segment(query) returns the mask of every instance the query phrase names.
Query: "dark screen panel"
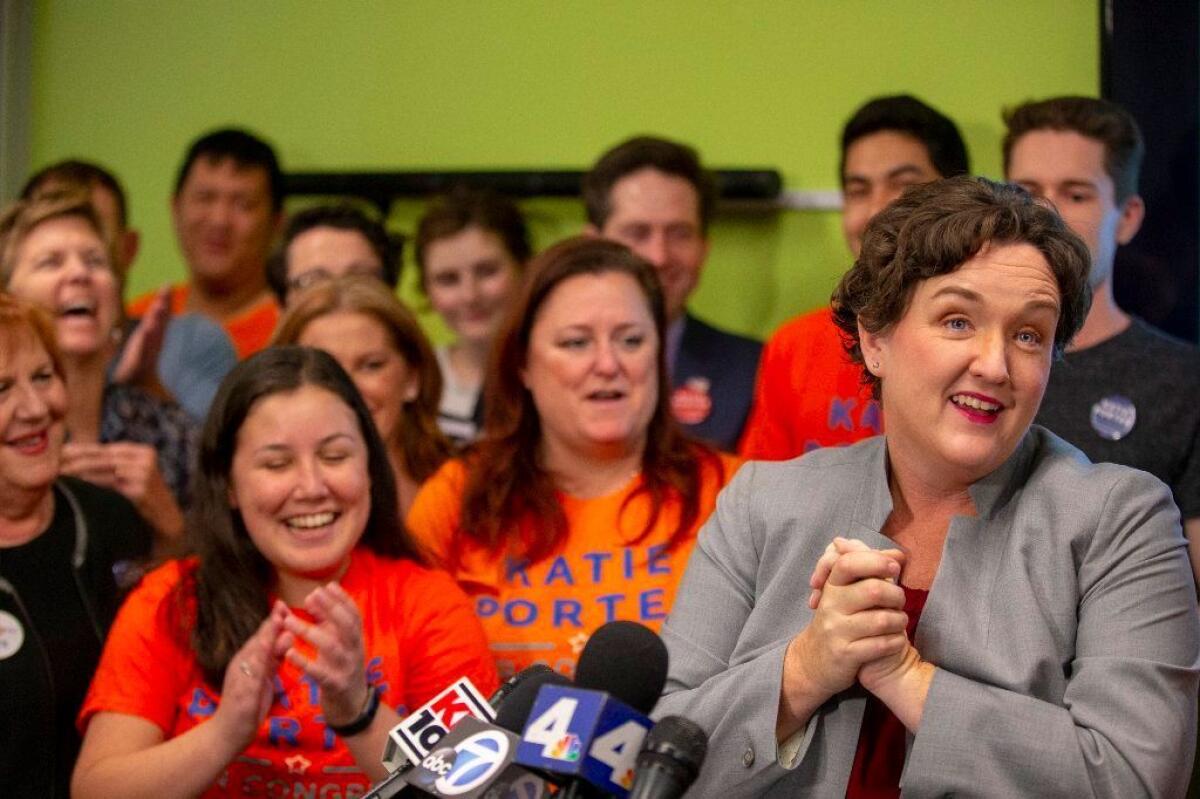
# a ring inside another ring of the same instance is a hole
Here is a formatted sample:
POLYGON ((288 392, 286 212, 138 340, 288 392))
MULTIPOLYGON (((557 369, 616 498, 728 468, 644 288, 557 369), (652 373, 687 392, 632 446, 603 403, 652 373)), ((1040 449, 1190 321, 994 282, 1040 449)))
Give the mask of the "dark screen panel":
POLYGON ((1102 95, 1126 107, 1138 121, 1146 140, 1146 159, 1142 167, 1140 191, 1147 204, 1147 219, 1133 243, 1118 250, 1113 285, 1120 306, 1179 337, 1196 342, 1200 331, 1200 133, 1198 126, 1200 99, 1200 3, 1189 1, 1101 0, 1102 95))

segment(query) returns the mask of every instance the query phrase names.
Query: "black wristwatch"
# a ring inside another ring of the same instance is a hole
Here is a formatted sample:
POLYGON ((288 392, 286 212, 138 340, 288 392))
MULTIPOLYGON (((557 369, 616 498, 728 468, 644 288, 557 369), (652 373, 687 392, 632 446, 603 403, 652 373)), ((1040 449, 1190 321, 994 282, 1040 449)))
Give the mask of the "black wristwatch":
POLYGON ((380 690, 375 687, 369 687, 369 693, 363 709, 357 718, 343 725, 326 724, 327 728, 340 737, 349 737, 362 732, 369 727, 377 712, 380 704, 380 690))

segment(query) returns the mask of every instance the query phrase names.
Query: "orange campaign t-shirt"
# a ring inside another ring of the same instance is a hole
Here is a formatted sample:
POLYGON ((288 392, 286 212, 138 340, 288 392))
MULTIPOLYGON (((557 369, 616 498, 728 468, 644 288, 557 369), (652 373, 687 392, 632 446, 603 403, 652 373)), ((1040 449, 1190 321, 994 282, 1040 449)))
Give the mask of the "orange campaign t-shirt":
POLYGON ((640 475, 613 494, 587 500, 559 493, 569 532, 561 550, 535 563, 466 543, 456 566, 448 563, 453 539, 459 535, 459 519, 466 474, 462 460, 450 460, 421 488, 407 519, 409 529, 451 572, 475 602, 502 679, 537 662, 572 677, 578 656, 591 633, 604 623, 617 619, 638 621, 657 631, 670 609, 699 528, 713 510, 717 494, 741 463, 736 457, 721 454, 722 475, 714 466, 704 465, 698 521, 684 542, 669 551, 665 546, 679 520, 679 501, 665 503, 655 526, 643 539, 637 540, 650 514, 651 502, 641 493, 621 508, 640 483, 640 475))
MULTIPOLYGON (((498 685, 495 667, 468 598, 447 574, 404 560, 391 560, 361 548, 353 552, 350 567, 339 582, 356 604, 362 617, 368 682, 382 690, 381 702, 404 714, 424 703, 460 677, 467 676, 486 696, 498 685)), ((96 712, 114 712, 137 716, 156 724, 168 739, 182 735, 211 717, 220 701, 219 689, 206 683, 192 653, 176 607, 176 587, 195 571, 196 561, 172 561, 149 574, 127 599, 114 623, 90 689, 78 719, 82 731, 96 712)), ((371 783, 340 739, 323 724, 319 684, 285 661, 275 678, 275 698, 254 742, 236 758, 204 796, 362 796, 371 783)))
POLYGON ((880 406, 863 383, 861 367, 850 361, 828 307, 792 319, 780 327, 765 344, 760 362, 753 405, 739 446, 739 454, 748 459, 769 460, 788 460, 820 447, 850 444, 883 432, 883 420, 880 406))
MULTIPOLYGON (((263 349, 268 345, 279 320, 280 310, 273 297, 267 295, 248 310, 234 318, 221 322, 235 348, 238 358, 242 360, 263 349)), ((185 312, 190 289, 187 283, 172 285, 170 299, 172 314, 180 314, 185 312)), ((142 316, 157 292, 149 292, 136 298, 127 305, 127 315, 136 318, 142 316)))

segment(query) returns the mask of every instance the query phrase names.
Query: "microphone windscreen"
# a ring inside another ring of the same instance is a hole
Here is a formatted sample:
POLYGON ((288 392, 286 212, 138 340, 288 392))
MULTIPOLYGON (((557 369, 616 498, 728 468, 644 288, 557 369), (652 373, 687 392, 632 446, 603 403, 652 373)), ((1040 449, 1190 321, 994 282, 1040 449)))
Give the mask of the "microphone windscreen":
POLYGON ((571 680, 547 667, 529 667, 516 676, 529 675, 514 681, 507 694, 496 709, 495 724, 520 736, 524 730, 538 693, 542 686, 550 684, 559 685, 569 685, 571 680))
POLYGON ((642 748, 642 752, 665 756, 676 762, 684 765, 693 771, 692 779, 703 764, 707 751, 708 737, 705 731, 693 721, 680 716, 666 716, 658 721, 648 734, 642 748))
POLYGON ((601 626, 591 636, 581 652, 576 670, 575 683, 578 687, 606 692, 646 715, 651 713, 661 694, 667 677, 668 657, 666 648, 659 636, 643 625, 630 621, 614 621, 601 626))

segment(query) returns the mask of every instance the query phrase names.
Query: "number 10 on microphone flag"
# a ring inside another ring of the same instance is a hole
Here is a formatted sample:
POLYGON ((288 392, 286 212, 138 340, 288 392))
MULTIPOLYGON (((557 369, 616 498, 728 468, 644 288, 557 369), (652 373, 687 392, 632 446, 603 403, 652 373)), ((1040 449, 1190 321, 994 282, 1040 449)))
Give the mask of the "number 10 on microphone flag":
POLYGON ((495 720, 495 711, 465 675, 408 716, 390 732, 389 742, 404 752, 410 762, 419 763, 449 731, 464 718, 469 716, 489 722, 495 720))

